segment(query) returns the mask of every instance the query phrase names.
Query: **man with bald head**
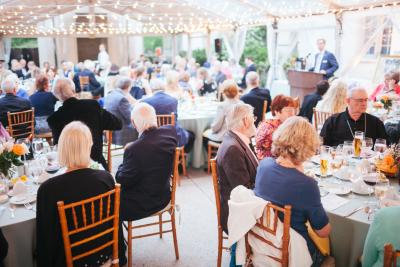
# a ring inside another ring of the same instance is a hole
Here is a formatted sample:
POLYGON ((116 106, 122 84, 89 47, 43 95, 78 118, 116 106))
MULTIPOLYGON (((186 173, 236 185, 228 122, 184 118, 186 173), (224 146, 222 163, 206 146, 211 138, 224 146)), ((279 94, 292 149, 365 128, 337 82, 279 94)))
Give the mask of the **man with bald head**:
POLYGON ((368 101, 368 95, 366 90, 361 87, 354 87, 348 91, 346 99, 347 107, 344 112, 335 114, 328 118, 324 124, 320 134, 323 139, 324 145, 332 146, 336 146, 345 142, 343 141, 353 141, 355 132, 360 131, 364 132, 364 136, 372 138, 374 141, 379 138, 386 139, 387 141, 387 135, 382 121, 378 118, 366 112, 368 101))

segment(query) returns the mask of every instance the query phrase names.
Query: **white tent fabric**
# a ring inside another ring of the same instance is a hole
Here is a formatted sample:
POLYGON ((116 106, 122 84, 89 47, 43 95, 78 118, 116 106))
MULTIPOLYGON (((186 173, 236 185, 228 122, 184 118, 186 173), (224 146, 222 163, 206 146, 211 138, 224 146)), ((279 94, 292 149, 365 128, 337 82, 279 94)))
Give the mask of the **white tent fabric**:
POLYGON ((239 28, 232 32, 226 33, 223 34, 223 39, 226 46, 229 57, 235 59, 236 62, 240 62, 239 61, 243 53, 245 46, 246 37, 247 29, 245 28, 239 28))

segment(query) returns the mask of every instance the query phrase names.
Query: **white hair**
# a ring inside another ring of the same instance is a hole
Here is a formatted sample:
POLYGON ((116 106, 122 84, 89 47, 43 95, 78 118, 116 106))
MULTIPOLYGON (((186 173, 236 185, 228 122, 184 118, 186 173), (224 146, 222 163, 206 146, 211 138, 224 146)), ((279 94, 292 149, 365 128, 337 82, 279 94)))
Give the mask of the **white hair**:
POLYGON ((157 127, 157 118, 155 110, 152 106, 146 103, 142 102, 136 104, 133 109, 131 113, 131 119, 140 135, 145 131, 150 128, 157 127))
POLYGON ((166 73, 166 81, 167 85, 174 85, 178 84, 179 80, 179 74, 178 72, 174 70, 171 70, 166 73))
POLYGON ((258 86, 259 82, 259 77, 258 73, 254 71, 251 71, 247 73, 246 78, 246 82, 247 86, 258 86))
POLYGON ((1 84, 1 89, 6 93, 13 93, 16 87, 15 88, 15 83, 12 81, 5 79, 1 84))
POLYGON ((150 87, 153 92, 159 91, 163 91, 165 90, 165 86, 164 82, 160 79, 152 79, 150 82, 150 87))
POLYGON ((226 118, 227 128, 230 130, 239 130, 243 128, 244 127, 243 120, 244 118, 248 117, 253 116, 253 112, 254 108, 251 106, 247 104, 241 103, 237 103, 239 104, 234 105, 228 113, 227 117, 226 118))
POLYGON ((75 86, 73 82, 69 79, 65 78, 59 78, 54 82, 53 91, 54 95, 61 101, 64 101, 74 96, 75 96, 75 86))
POLYGON ((121 67, 119 70, 119 75, 122 76, 128 76, 129 78, 130 74, 131 69, 127 66, 123 66, 125 67, 121 67))
POLYGON ((122 76, 123 77, 119 77, 116 83, 116 87, 121 89, 124 90, 130 89, 132 84, 132 80, 128 77, 122 76))
POLYGON ((367 93, 367 91, 364 87, 356 86, 355 87, 349 88, 347 92, 347 98, 351 98, 355 92, 359 92, 362 91, 366 93, 367 93))
POLYGON ((85 60, 84 62, 84 66, 85 68, 90 70, 93 71, 95 67, 95 65, 93 61, 91 60, 85 60))

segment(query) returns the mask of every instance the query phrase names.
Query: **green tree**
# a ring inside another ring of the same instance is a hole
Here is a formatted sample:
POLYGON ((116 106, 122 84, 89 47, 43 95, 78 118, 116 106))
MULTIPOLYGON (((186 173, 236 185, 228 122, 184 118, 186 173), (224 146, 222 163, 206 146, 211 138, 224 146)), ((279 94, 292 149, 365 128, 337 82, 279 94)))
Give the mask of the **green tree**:
POLYGON ((11 48, 38 48, 38 45, 37 38, 12 38, 11 41, 11 48))
POLYGON ((200 64, 200 66, 204 66, 203 65, 207 60, 206 50, 204 49, 196 49, 192 51, 192 55, 196 62, 200 64))
POLYGON ((157 47, 163 47, 163 40, 162 36, 146 36, 143 38, 143 42, 144 50, 146 55, 154 55, 154 52, 157 47))

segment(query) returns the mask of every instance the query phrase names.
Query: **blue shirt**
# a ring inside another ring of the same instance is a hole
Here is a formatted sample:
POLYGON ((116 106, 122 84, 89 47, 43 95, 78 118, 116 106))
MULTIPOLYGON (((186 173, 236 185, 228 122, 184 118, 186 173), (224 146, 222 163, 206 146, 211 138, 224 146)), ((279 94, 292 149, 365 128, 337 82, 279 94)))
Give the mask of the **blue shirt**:
POLYGON ((29 97, 29 101, 30 100, 32 105, 35 109, 35 116, 49 116, 53 114, 55 110, 55 105, 57 101, 57 99, 51 92, 41 91, 37 91, 29 97))
MULTIPOLYGON (((305 238, 310 254, 313 255, 316 249, 314 244, 308 235, 306 224, 308 220, 313 228, 313 229, 320 230, 330 222, 321 203, 319 188, 316 181, 293 168, 286 168, 276 163, 275 159, 271 158, 265 158, 259 164, 257 172, 254 191, 256 195, 278 206, 292 205, 291 222, 291 227, 305 238)), ((280 216, 282 221, 284 216, 280 216)))

